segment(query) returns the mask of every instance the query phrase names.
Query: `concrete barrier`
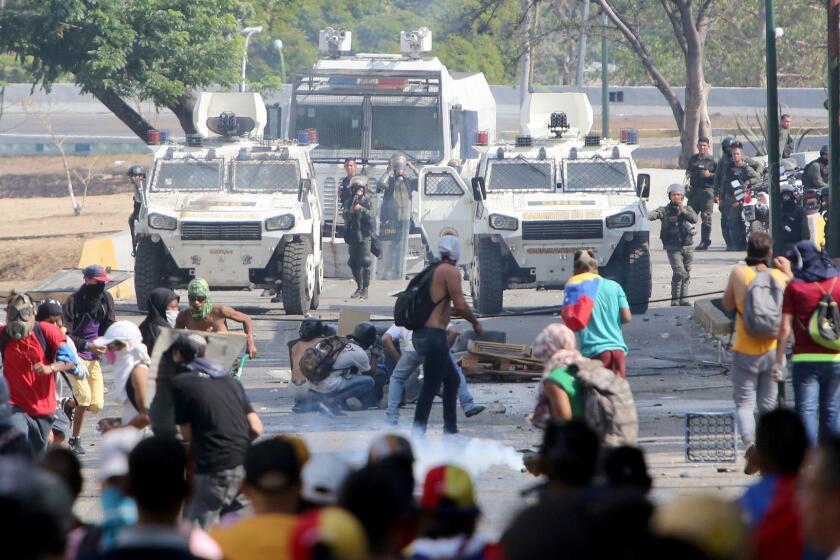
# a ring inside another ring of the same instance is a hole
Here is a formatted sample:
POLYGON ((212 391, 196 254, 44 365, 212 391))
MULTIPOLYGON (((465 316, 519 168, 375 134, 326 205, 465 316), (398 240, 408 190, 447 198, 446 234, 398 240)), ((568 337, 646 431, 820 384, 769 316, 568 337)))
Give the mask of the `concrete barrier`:
POLYGON ((706 330, 712 334, 720 336, 728 336, 732 328, 731 320, 713 303, 714 299, 704 299, 695 301, 694 306, 694 317, 706 330))

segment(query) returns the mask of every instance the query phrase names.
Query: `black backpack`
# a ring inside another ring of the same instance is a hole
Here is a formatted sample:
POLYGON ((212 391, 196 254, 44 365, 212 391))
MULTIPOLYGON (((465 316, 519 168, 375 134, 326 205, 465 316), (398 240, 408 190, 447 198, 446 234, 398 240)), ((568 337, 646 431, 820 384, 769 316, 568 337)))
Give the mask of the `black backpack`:
POLYGON ((397 297, 394 309, 394 320, 395 324, 413 331, 421 328, 425 325, 434 309, 440 301, 434 302, 430 295, 430 287, 434 272, 438 263, 434 263, 428 266, 410 281, 405 291, 401 292, 397 297))

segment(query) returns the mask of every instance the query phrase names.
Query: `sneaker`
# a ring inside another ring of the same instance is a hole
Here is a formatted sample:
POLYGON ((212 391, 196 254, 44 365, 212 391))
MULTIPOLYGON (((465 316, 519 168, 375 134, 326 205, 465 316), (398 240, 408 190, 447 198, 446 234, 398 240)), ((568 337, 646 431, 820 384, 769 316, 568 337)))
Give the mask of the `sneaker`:
POLYGON ((468 418, 475 416, 486 410, 486 407, 482 405, 474 405, 474 406, 465 411, 465 416, 468 418))
POLYGON ((695 248, 695 250, 701 251, 705 251, 710 247, 711 243, 711 242, 707 240, 702 240, 695 248))
POLYGON ((346 413, 342 412, 335 404, 336 403, 323 400, 318 405, 318 409, 321 413, 331 417, 335 417, 346 416, 346 413))
POLYGON ((352 411, 360 411, 365 408, 360 399, 354 397, 346 399, 345 406, 346 409, 352 411))
POLYGON ((82 446, 80 437, 76 438, 71 437, 68 441, 68 447, 74 454, 79 455, 84 455, 86 452, 82 446))

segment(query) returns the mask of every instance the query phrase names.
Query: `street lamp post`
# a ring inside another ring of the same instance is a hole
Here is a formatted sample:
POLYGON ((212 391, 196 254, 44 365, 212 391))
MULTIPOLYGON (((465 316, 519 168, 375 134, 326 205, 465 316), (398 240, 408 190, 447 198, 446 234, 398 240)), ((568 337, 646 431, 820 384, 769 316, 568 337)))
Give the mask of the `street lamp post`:
POLYGON ((254 26, 252 27, 247 27, 241 30, 241 33, 245 35, 245 41, 243 53, 240 88, 240 92, 244 92, 245 90, 246 71, 247 63, 247 51, 250 38, 253 34, 262 32, 262 26, 254 26))
POLYGON ((286 82, 286 73, 284 57, 283 48, 283 42, 281 39, 277 39, 274 41, 274 45, 278 52, 280 57, 281 67, 281 79, 283 84, 287 83, 286 82))
POLYGON ((770 222, 775 254, 780 255, 782 251, 781 224, 780 175, 779 166, 780 162, 779 143, 779 110, 777 90, 777 68, 775 14, 775 0, 766 0, 765 7, 766 70, 767 100, 767 137, 766 144, 768 159, 770 222))

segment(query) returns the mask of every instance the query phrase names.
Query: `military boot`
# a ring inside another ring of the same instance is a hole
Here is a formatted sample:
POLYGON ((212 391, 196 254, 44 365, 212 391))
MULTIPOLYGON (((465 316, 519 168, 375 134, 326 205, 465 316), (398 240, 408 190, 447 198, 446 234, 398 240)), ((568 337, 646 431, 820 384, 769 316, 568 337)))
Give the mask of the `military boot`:
POLYGON ((358 268, 354 267, 351 268, 354 280, 357 284, 357 288, 354 293, 349 298, 358 298, 363 288, 362 271, 358 268))
POLYGON ((368 288, 370 281, 370 267, 365 267, 360 273, 362 281, 360 291, 358 297, 360 299, 368 299, 368 288))
POLYGON ((696 248, 696 250, 704 251, 708 249, 711 244, 710 235, 711 237, 711 226, 706 224, 701 224, 701 241, 696 248))
POLYGON ((671 303, 670 301, 671 306, 679 306, 679 300, 681 296, 681 284, 672 282, 671 291, 672 292, 671 299, 671 303))
POLYGON ((681 283, 680 290, 680 295, 679 306, 690 306, 690 303, 688 299, 689 291, 689 281, 687 280, 681 283))

